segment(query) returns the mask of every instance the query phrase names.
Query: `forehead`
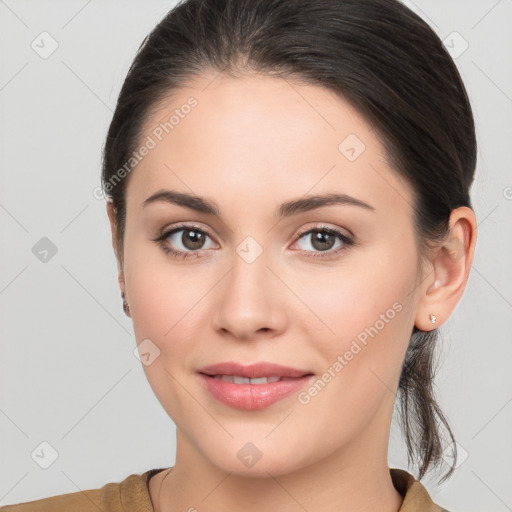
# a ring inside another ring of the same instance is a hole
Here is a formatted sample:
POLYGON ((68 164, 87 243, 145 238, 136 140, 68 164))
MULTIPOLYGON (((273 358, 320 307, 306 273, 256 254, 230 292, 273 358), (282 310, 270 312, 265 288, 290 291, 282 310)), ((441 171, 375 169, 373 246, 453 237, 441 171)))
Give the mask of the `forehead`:
POLYGON ((407 185, 389 165, 377 134, 359 113, 347 102, 326 88, 281 78, 254 75, 237 78, 204 74, 176 90, 158 105, 146 122, 139 139, 143 145, 146 140, 151 148, 138 164, 130 180, 127 193, 128 202, 135 201, 139 204, 149 195, 162 188, 178 189, 204 196, 221 195, 232 191, 231 201, 243 203, 250 197, 254 205, 257 198, 282 196, 282 200, 310 193, 333 191, 363 196, 365 200, 383 203, 399 196, 410 205, 411 193, 407 185))

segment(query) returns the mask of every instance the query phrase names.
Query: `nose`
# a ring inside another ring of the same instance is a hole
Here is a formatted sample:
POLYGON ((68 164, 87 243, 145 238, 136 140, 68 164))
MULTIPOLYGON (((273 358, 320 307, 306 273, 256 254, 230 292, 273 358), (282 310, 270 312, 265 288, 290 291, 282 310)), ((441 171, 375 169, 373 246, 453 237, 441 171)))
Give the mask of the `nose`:
POLYGON ((215 289, 213 322, 216 330, 222 337, 243 341, 249 341, 275 337, 285 330, 288 322, 286 302, 291 300, 291 294, 276 275, 276 271, 270 261, 270 255, 263 251, 256 259, 246 258, 244 253, 234 252, 230 261, 232 265, 229 271, 215 289))

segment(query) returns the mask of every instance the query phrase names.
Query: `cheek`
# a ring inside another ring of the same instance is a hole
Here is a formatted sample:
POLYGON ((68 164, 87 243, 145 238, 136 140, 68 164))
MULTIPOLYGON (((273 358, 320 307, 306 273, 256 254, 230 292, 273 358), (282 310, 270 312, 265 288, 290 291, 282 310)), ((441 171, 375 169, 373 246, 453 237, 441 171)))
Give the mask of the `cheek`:
POLYGON ((307 298, 308 308, 315 314, 302 315, 301 328, 309 333, 317 348, 322 354, 327 369, 341 359, 342 370, 338 364, 331 371, 344 377, 353 389, 369 393, 368 380, 378 383, 380 379, 391 387, 396 385, 414 321, 413 287, 416 265, 413 251, 409 251, 407 259, 402 258, 391 248, 382 247, 377 251, 349 259, 319 279, 319 272, 309 274, 308 279, 301 279, 298 294, 307 298))
POLYGON ((127 233, 124 270, 127 294, 129 298, 137 341, 146 338, 154 339, 164 351, 165 340, 175 337, 177 331, 181 332, 180 338, 184 339, 182 329, 193 326, 199 300, 211 287, 211 277, 205 267, 192 266, 174 261, 153 243, 127 233))
MULTIPOLYGON (((306 298, 305 302, 317 319, 323 321, 324 327, 330 334, 331 341, 336 337, 355 337, 366 328, 374 324, 384 316, 383 320, 395 320, 399 302, 402 307, 412 299, 408 294, 412 291, 415 268, 413 260, 394 263, 391 256, 387 258, 381 255, 377 262, 372 259, 354 259, 332 269, 306 273, 298 280, 296 289, 298 296, 306 298)), ((325 339, 329 344, 329 335, 325 339)))

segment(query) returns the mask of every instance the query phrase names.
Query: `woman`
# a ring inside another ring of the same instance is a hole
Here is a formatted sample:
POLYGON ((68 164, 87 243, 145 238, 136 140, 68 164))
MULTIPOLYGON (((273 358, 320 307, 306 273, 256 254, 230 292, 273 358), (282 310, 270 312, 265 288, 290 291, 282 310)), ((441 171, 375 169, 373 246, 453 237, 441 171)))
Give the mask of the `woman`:
POLYGON ((103 177, 124 310, 132 319, 143 367, 153 391, 177 427, 177 457, 172 468, 159 468, 90 490, 1 508, 16 511, 117 511, 239 510, 440 511, 418 479, 441 466, 443 449, 455 447, 453 434, 432 393, 433 360, 438 328, 450 317, 461 298, 468 279, 476 241, 476 221, 468 194, 475 171, 476 143, 472 110, 458 71, 436 34, 415 14, 394 0, 186 0, 173 9, 145 39, 123 85, 104 148, 103 177), (410 461, 418 465, 417 478, 407 471, 388 467, 387 448, 394 404, 398 402, 410 461))

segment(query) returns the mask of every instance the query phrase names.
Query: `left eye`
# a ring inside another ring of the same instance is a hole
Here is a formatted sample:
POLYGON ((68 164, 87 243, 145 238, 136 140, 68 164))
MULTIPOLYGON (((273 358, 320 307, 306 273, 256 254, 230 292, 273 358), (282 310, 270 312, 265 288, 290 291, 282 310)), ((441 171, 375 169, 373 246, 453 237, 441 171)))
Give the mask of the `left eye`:
POLYGON ((299 239, 299 243, 302 239, 310 241, 300 247, 302 250, 311 251, 310 247, 312 247, 314 252, 337 252, 350 245, 353 243, 351 239, 336 229, 324 227, 326 228, 314 228, 302 234, 299 239), (337 241, 339 245, 335 245, 337 241))

